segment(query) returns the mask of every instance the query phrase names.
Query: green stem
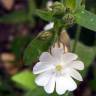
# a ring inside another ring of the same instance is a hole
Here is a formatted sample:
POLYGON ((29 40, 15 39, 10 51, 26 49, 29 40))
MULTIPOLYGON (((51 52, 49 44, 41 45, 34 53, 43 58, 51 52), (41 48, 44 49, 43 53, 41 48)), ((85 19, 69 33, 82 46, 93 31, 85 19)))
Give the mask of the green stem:
POLYGON ((28 0, 28 7, 27 12, 28 10, 28 16, 29 22, 32 22, 32 16, 34 12, 36 5, 34 0, 28 0))
POLYGON ((54 30, 56 29, 52 30, 54 31, 54 39, 53 43, 56 43, 54 42, 58 41, 58 30, 54 30))
POLYGON ((77 45, 80 35, 81 28, 78 24, 77 29, 75 37, 75 40, 73 45, 73 49, 72 52, 76 52, 76 49, 77 45))
POLYGON ((62 26, 61 26, 59 21, 57 20, 55 20, 54 25, 54 33, 55 37, 54 35, 55 41, 57 41, 61 31, 62 30, 62 26))

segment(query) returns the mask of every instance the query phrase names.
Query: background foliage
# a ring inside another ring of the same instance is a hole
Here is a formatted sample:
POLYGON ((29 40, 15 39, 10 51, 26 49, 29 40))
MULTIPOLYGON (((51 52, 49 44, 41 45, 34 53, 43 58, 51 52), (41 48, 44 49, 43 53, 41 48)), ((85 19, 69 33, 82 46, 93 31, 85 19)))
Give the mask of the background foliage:
MULTIPOLYGON (((38 59, 38 57, 43 51, 47 50, 54 40, 54 33, 50 35, 50 31, 48 31, 49 36, 46 40, 46 36, 42 38, 41 34, 46 34, 42 32, 43 28, 48 22, 48 21, 53 20, 53 16, 52 13, 44 11, 46 7, 48 0, 7 0, 9 1, 4 0, 0 0, 0 52, 0 96, 49 96, 44 92, 42 88, 37 87, 34 82, 34 76, 32 73, 32 68, 38 59), (41 12, 40 9, 44 9, 41 12), (36 35, 39 33, 39 36, 36 35)), ((86 68, 82 73, 84 76, 84 81, 79 84, 78 89, 71 94, 72 93, 67 93, 63 96, 72 96, 74 93, 74 96, 95 96, 96 94, 96 16, 92 13, 96 13, 96 1, 94 0, 86 0, 86 2, 84 1, 82 2, 86 4, 86 8, 88 11, 83 10, 78 10, 75 15, 76 17, 76 24, 70 28, 68 28, 68 33, 71 39, 71 50, 79 55, 80 59, 85 63, 85 68, 86 68), (80 26, 76 25, 78 24, 82 26, 80 26)), ((69 0, 68 1, 67 6, 71 6, 71 8, 76 8, 76 6, 69 0)), ((50 96, 57 96, 55 93, 50 96)))

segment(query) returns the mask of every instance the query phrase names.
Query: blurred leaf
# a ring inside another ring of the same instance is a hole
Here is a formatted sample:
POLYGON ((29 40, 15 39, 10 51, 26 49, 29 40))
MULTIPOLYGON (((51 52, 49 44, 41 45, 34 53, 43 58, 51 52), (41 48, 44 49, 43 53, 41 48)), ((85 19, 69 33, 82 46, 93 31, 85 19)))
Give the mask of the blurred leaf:
POLYGON ((64 0, 64 2, 67 8, 71 8, 70 9, 75 11, 78 7, 78 10, 81 4, 82 0, 64 0))
POLYGON ((89 84, 92 90, 95 91, 96 91, 96 77, 95 79, 90 81, 89 84))
MULTIPOLYGON (((16 96, 15 92, 14 91, 11 80, 9 78, 4 78, 2 76, 0 76, 0 96, 16 96)), ((3 73, 2 75, 4 75, 3 73)), ((1 74, 0 74, 1 75, 1 74)))
POLYGON ((36 62, 38 59, 41 53, 47 50, 48 50, 48 49, 52 43, 52 42, 54 38, 53 35, 54 37, 53 33, 49 32, 42 32, 38 37, 31 41, 27 48, 25 49, 24 56, 24 60, 26 65, 32 65, 32 63, 36 62), (48 35, 49 34, 48 38, 46 35, 48 35))
POLYGON ((76 0, 76 10, 85 9, 85 0, 76 0))
POLYGON ((28 43, 32 38, 28 36, 29 37, 25 36, 27 37, 16 37, 13 41, 11 45, 11 49, 14 54, 15 54, 17 59, 21 59, 20 58, 23 52, 26 45, 27 43, 28 45, 28 43))
MULTIPOLYGON (((94 63, 93 68, 93 77, 96 78, 96 67, 94 63)), ((96 49, 95 48, 95 50, 96 50, 96 49)), ((96 55, 95 56, 96 58, 96 55)), ((94 62, 95 62, 95 61, 94 60, 94 62)))
POLYGON ((28 90, 25 94, 24 92, 24 96, 50 96, 48 94, 44 92, 44 89, 38 86, 35 90, 32 91, 28 90))
POLYGON ((4 16, 0 17, 0 22, 3 23, 9 23, 7 24, 12 23, 21 23, 27 21, 27 13, 26 12, 22 10, 23 11, 15 11, 11 13, 4 16))
MULTIPOLYGON (((95 55, 94 48, 86 46, 83 44, 79 42, 78 43, 76 48, 76 52, 81 60, 84 62, 85 67, 84 71, 81 71, 84 73, 81 73, 85 75, 88 67, 89 67, 95 57, 95 55)), ((71 44, 73 45, 74 44, 74 40, 72 40, 71 44)))
POLYGON ((76 23, 86 28, 91 30, 96 31, 96 15, 90 12, 83 9, 79 10, 75 13, 76 20, 76 23))
MULTIPOLYGON (((36 90, 30 91, 30 90, 26 92, 24 96, 57 96, 59 95, 55 92, 51 94, 47 94, 42 87, 39 87, 35 89, 36 90)), ((65 94, 59 96, 73 96, 71 92, 66 92, 65 94)))
POLYGON ((2 80, 2 82, 0 79, 0 91, 3 91, 1 92, 5 91, 9 91, 11 89, 7 89, 10 88, 8 86, 8 82, 6 82, 2 80), (6 85, 6 83, 7 83, 7 84, 6 85))
POLYGON ((25 89, 28 89, 32 90, 36 88, 35 81, 34 83, 35 78, 31 71, 23 71, 13 76, 12 79, 14 81, 20 85, 22 86, 19 86, 25 89))
POLYGON ((53 13, 51 11, 41 10, 37 9, 39 10, 36 10, 35 14, 41 18, 42 19, 46 21, 51 21, 53 16, 53 13))
POLYGON ((64 2, 67 8, 74 9, 76 8, 76 0, 64 0, 64 2))

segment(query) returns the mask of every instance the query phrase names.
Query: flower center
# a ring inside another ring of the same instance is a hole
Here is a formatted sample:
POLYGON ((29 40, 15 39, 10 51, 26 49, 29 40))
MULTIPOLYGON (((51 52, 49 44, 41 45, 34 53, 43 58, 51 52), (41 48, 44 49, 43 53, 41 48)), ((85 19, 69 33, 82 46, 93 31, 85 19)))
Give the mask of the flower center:
POLYGON ((56 71, 61 71, 62 70, 62 66, 59 64, 57 65, 56 66, 56 71))

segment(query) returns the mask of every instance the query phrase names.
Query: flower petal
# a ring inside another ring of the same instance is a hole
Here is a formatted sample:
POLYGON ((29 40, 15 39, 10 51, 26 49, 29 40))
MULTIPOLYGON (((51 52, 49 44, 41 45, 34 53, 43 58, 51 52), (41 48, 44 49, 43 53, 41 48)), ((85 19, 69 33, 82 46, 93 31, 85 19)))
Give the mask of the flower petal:
POLYGON ((67 83, 67 90, 72 91, 73 91, 77 88, 77 84, 75 82, 70 76, 66 76, 66 82, 64 83, 67 83))
POLYGON ((51 22, 45 26, 44 29, 46 31, 52 29, 54 26, 54 22, 51 22))
POLYGON ((77 86, 73 79, 69 76, 62 76, 56 79, 56 92, 60 95, 64 94, 67 90, 72 91, 74 91, 77 87, 77 86))
POLYGON ((58 76, 56 79, 56 90, 57 94, 61 95, 65 93, 67 90, 66 86, 67 88, 66 78, 65 78, 62 76, 58 76))
POLYGON ((57 57, 61 58, 59 57, 61 56, 65 53, 64 52, 63 48, 52 48, 51 53, 52 51, 52 56, 57 57))
POLYGON ((33 68, 33 72, 34 74, 38 74, 49 70, 52 69, 53 69, 54 66, 51 64, 40 62, 38 62, 33 68))
POLYGON ((63 56, 63 61, 66 63, 72 62, 72 61, 77 59, 79 57, 75 54, 71 53, 65 53, 63 56))
POLYGON ((83 79, 79 72, 73 69, 70 69, 69 75, 70 75, 75 79, 81 81, 83 81, 83 79))
POLYGON ((72 61, 74 62, 70 63, 70 67, 74 68, 78 70, 83 70, 84 68, 84 63, 81 61, 72 61))
POLYGON ((44 86, 44 89, 47 93, 51 94, 49 93, 53 93, 55 86, 55 76, 53 75, 46 86, 44 86))
POLYGON ((51 76, 52 76, 52 73, 50 72, 45 72, 37 76, 36 80, 35 81, 36 84, 40 86, 45 86, 48 82, 49 81, 51 76))
POLYGON ((39 60, 42 62, 49 62, 52 58, 52 56, 47 52, 43 52, 40 57, 39 60))

